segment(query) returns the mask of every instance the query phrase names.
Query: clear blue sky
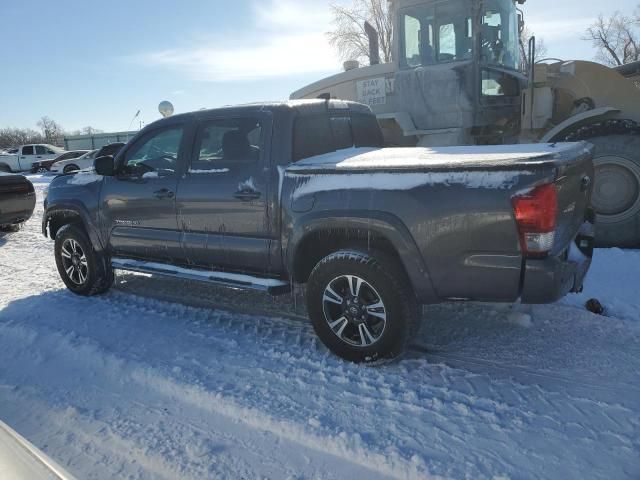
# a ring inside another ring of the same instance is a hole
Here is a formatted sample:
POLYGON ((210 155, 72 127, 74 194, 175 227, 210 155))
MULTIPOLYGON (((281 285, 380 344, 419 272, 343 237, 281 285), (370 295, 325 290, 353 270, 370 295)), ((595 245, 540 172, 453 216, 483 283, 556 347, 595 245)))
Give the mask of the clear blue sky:
MULTIPOLYGON (((0 48, 0 126, 34 127, 42 115, 50 116, 71 131, 88 125, 108 131, 127 129, 134 114, 140 108, 143 121, 150 122, 158 118, 157 105, 162 100, 171 100, 179 112, 236 103, 287 98, 291 92, 310 82, 339 71, 340 63, 328 45, 324 33, 331 27, 327 0, 194 0, 181 2, 166 0, 115 0, 90 2, 86 0, 23 0, 14 2, 5 1, 1 7, 0 48)), ((592 59, 595 53, 589 44, 579 38, 598 13, 610 13, 616 10, 632 12, 638 0, 528 0, 524 8, 530 28, 545 39, 551 57, 592 59)))

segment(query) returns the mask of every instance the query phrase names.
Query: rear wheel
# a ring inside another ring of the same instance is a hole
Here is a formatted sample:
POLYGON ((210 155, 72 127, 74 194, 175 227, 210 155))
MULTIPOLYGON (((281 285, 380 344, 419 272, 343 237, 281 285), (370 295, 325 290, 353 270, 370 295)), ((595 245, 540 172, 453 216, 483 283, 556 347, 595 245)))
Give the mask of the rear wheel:
POLYGON ((71 172, 80 170, 81 169, 77 166, 72 164, 70 165, 68 165, 63 168, 63 173, 69 173, 71 172))
POLYGON ((103 261, 102 257, 96 253, 84 229, 76 225, 66 225, 58 231, 55 241, 55 256, 57 268, 61 278, 69 290, 79 295, 90 296, 106 292, 112 286, 114 278, 113 269, 103 261))
POLYGON ((357 362, 369 362, 396 357, 402 353, 415 323, 417 309, 415 296, 404 274, 391 259, 382 253, 371 254, 354 251, 339 251, 328 256, 319 262, 311 273, 307 287, 307 306, 314 329, 321 340, 333 353, 347 360, 357 362))
POLYGON ((640 136, 634 135, 611 135, 586 139, 595 146, 594 161, 596 171, 592 201, 597 216, 597 243, 601 246, 609 246, 630 247, 640 245, 640 136))

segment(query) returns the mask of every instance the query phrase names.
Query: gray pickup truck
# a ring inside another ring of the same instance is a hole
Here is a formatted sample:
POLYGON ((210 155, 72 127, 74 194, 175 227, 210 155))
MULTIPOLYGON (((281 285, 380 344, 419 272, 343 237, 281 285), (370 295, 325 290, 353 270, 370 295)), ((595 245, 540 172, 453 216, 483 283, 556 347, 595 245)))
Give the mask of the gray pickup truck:
POLYGON ((353 361, 370 361, 398 356, 410 336, 420 304, 453 301, 548 303, 580 289, 593 255, 593 212, 589 207, 594 173, 590 146, 584 143, 427 149, 423 148, 382 148, 381 129, 368 107, 356 103, 317 100, 241 106, 177 115, 147 126, 114 157, 97 158, 95 171, 59 176, 52 181, 45 204, 42 232, 54 240, 58 270, 69 290, 84 296, 108 291, 116 269, 201 280, 237 288, 258 289, 275 294, 289 292, 292 284, 306 284, 307 307, 313 326, 324 344, 336 354, 353 361))

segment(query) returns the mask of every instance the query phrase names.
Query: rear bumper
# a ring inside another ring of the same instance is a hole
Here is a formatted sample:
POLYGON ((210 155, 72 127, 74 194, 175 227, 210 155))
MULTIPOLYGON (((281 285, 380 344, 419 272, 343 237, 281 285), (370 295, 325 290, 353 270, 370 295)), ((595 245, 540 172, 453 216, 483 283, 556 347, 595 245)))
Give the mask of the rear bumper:
POLYGON ((0 225, 8 225, 20 223, 27 221, 32 216, 35 206, 36 201, 34 191, 27 194, 7 195, 0 195, 0 225))
POLYGON ((573 243, 558 256, 541 259, 530 259, 526 261, 521 299, 522 303, 529 304, 546 304, 555 302, 571 292, 576 293, 582 291, 583 283, 591 264, 594 246, 594 229, 592 223, 585 223, 573 243))
POLYGON ((33 164, 31 169, 31 173, 38 173, 38 171, 42 168, 46 169, 48 172, 50 169, 50 167, 51 165, 45 162, 41 162, 43 163, 35 163, 33 164))

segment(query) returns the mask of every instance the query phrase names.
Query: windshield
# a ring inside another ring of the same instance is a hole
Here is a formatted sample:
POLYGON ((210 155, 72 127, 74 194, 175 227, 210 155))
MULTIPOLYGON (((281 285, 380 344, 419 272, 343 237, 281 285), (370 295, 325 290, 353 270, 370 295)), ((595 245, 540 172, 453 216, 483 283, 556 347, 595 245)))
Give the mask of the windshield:
POLYGON ((98 151, 99 150, 94 150, 89 152, 88 152, 78 158, 78 160, 83 159, 89 159, 93 158, 98 151))
POLYGON ((401 62, 407 67, 416 67, 425 65, 471 59, 473 50, 473 33, 470 1, 464 0, 451 0, 434 5, 420 5, 405 9, 401 12, 402 44, 403 53, 401 62))
POLYGON ((514 69, 518 69, 520 58, 517 13, 513 0, 487 0, 482 20, 481 39, 481 61, 487 64, 500 66, 514 69))
POLYGON ((43 145, 48 149, 57 154, 65 153, 65 150, 61 148, 48 144, 43 145))

